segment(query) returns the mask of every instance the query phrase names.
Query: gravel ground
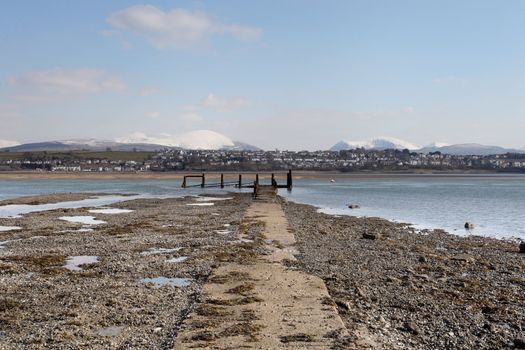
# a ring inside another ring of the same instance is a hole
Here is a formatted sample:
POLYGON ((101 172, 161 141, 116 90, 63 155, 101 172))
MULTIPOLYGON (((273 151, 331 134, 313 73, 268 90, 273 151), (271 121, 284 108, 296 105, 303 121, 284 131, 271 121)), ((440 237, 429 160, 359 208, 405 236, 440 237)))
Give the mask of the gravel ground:
MULTIPOLYGON (((29 214, 20 218, 0 219, 0 226, 20 226, 23 230, 0 232, 0 349, 158 349, 171 347, 180 324, 199 299, 202 286, 217 263, 217 255, 235 246, 241 219, 250 200, 250 195, 229 194, 231 200, 204 202, 196 202, 195 198, 169 199, 143 199, 124 202, 111 206, 116 208, 131 209, 131 213, 113 215, 89 213, 88 209, 67 209, 29 214), (93 231, 78 231, 83 225, 64 221, 61 216, 91 215, 108 223, 89 226, 93 231), (158 277, 189 279, 190 285, 182 287, 165 286, 158 288, 152 283, 143 283, 141 279, 158 277), (72 271, 63 267, 70 256, 97 256, 99 262, 79 266, 79 271, 72 271), (170 262, 166 260, 187 256, 186 261, 170 262), (216 203, 208 206, 189 206, 194 203, 216 203)), ((42 203, 61 200, 55 197, 50 198, 38 197, 22 199, 26 203, 42 203)), ((62 198, 66 200, 85 198, 81 195, 66 195, 62 198)))
POLYGON ((409 226, 375 218, 337 217, 318 213, 314 207, 282 201, 291 227, 295 232, 299 251, 298 262, 292 264, 308 272, 323 278, 352 337, 346 348, 409 349, 484 349, 525 348, 525 254, 519 254, 517 243, 473 236, 464 238, 448 234, 441 230, 419 233, 409 226))

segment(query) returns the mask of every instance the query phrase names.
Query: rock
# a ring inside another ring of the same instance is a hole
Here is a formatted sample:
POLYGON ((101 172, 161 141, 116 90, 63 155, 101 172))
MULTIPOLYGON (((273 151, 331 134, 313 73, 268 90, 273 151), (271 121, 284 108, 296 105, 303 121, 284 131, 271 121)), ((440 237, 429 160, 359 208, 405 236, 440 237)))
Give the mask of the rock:
POLYGON ((451 260, 463 262, 470 263, 474 261, 474 258, 471 256, 467 254, 457 254, 451 258, 451 260))
POLYGON ((474 224, 469 222, 466 222, 464 226, 464 228, 468 230, 473 229, 474 229, 474 224))
POLYGON ((424 256, 420 256, 422 257, 419 257, 418 261, 421 263, 426 263, 427 261, 427 260, 424 256))
POLYGON ((525 349, 525 337, 520 337, 513 340, 513 345, 514 343, 515 348, 520 349, 525 349))
POLYGON ((351 309, 351 305, 348 301, 340 300, 335 300, 337 307, 346 312, 350 310, 351 309))
POLYGON ((420 333, 420 329, 419 328, 414 322, 408 321, 409 322, 405 322, 403 327, 405 331, 409 332, 415 335, 419 334, 420 333))
POLYGON ((356 209, 360 208, 360 206, 356 204, 347 204, 347 207, 350 209, 356 209))
POLYGON ((521 242, 519 246, 519 249, 520 253, 525 254, 525 242, 521 242))
POLYGON ((365 232, 362 236, 364 239, 368 239, 373 240, 377 239, 377 235, 375 234, 365 232))

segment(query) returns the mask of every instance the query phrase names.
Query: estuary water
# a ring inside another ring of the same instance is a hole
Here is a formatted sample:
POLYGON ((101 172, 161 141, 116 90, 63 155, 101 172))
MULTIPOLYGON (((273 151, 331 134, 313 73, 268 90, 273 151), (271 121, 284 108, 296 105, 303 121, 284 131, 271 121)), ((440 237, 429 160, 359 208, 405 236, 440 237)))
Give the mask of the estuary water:
POLYGON ((383 176, 337 178, 333 183, 328 180, 296 180, 292 193, 281 191, 281 195, 292 201, 318 206, 322 212, 338 215, 351 215, 363 217, 379 217, 400 222, 412 223, 418 229, 444 229, 450 233, 461 235, 480 235, 501 238, 516 238, 525 239, 525 175, 483 175, 441 176, 407 175, 405 176, 383 176), (474 223, 475 229, 465 230, 464 226, 465 222, 474 223), (357 209, 348 209, 347 204, 356 204, 361 206, 357 209))
MULTIPOLYGON (((485 175, 437 176, 417 175, 395 176, 372 176, 357 176, 337 177, 334 182, 330 182, 330 177, 324 176, 320 179, 309 179, 295 180, 293 191, 280 190, 280 194, 288 199, 296 202, 314 205, 324 212, 336 215, 375 216, 406 223, 410 223, 420 229, 428 229, 441 228, 458 235, 476 234, 501 238, 516 238, 525 239, 525 175, 485 175), (466 221, 474 223, 475 229, 468 231, 463 228, 466 221), (359 205, 360 209, 350 209, 346 206, 351 203, 359 205)), ((55 193, 79 192, 137 194, 143 196, 168 197, 217 193, 236 190, 231 188, 226 190, 193 188, 189 189, 182 189, 178 180, 84 180, 0 180, 0 199, 55 193)))

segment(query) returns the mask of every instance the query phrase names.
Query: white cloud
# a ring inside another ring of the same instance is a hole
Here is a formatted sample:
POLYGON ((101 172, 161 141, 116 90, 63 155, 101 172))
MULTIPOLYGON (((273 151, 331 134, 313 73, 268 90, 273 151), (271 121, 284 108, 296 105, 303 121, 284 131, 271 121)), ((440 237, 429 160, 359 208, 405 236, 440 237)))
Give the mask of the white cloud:
POLYGON ((20 143, 16 141, 4 140, 0 139, 0 148, 3 148, 15 146, 20 144, 20 143))
POLYGON ((85 69, 58 69, 43 71, 35 71, 26 73, 20 76, 11 78, 9 82, 13 85, 28 89, 34 89, 41 92, 56 94, 83 94, 96 93, 104 91, 120 92, 125 90, 127 86, 121 78, 115 75, 99 69, 85 69))
POLYGON ((178 117, 180 121, 191 124, 195 123, 199 123, 203 121, 204 119, 201 115, 195 112, 186 112, 184 113, 183 113, 178 117))
POLYGON ((136 5, 114 13, 106 21, 116 29, 130 32, 146 38, 152 45, 158 48, 174 47, 181 48, 187 48, 200 44, 210 37, 215 34, 228 34, 240 41, 253 41, 258 39, 262 34, 262 29, 253 27, 243 26, 236 24, 225 24, 216 21, 203 12, 192 11, 180 8, 175 8, 168 11, 163 11, 151 5, 136 5))
POLYGON ((202 106, 212 109, 216 111, 224 111, 229 112, 243 108, 249 105, 249 101, 245 99, 239 97, 230 99, 210 93, 202 102, 202 106))

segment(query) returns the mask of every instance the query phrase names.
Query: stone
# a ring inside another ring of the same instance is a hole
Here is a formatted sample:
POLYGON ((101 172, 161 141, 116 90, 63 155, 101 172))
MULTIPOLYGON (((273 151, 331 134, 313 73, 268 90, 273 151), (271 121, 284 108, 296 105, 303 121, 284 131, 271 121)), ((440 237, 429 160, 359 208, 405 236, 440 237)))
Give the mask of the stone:
POLYGON ((525 242, 521 242, 519 246, 519 249, 520 253, 525 254, 525 242))
POLYGON ((515 348, 520 349, 525 349, 525 337, 520 337, 513 340, 513 345, 514 343, 515 348))
POLYGON ((420 333, 420 329, 419 328, 415 323, 411 321, 406 321, 408 322, 405 322, 403 327, 405 331, 409 332, 415 335, 419 334, 420 333))
POLYGON ((468 230, 473 229, 474 229, 474 224, 469 222, 467 222, 464 224, 464 228, 468 230))
POLYGON ((427 261, 426 257, 422 256, 420 256, 418 260, 420 263, 426 263, 427 261))
POLYGON ((356 204, 349 204, 346 206, 350 209, 356 209, 360 208, 360 206, 356 204))
POLYGON ((338 308, 346 312, 350 310, 351 309, 351 305, 348 301, 340 300, 335 300, 335 302, 338 308))
POLYGON ((373 240, 377 239, 377 235, 369 233, 364 232, 362 236, 364 239, 368 239, 373 240))
POLYGON ((471 256, 467 254, 457 254, 451 258, 452 260, 457 261, 463 262, 470 263, 474 261, 474 258, 471 256))

